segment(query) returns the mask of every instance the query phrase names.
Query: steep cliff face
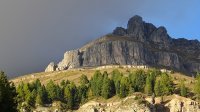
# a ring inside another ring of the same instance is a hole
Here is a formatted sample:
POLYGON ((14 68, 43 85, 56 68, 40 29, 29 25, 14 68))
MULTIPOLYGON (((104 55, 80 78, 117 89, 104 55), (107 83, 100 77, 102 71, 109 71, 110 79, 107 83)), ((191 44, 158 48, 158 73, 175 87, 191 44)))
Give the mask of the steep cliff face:
POLYGON ((156 28, 153 24, 144 22, 140 16, 133 16, 128 22, 127 29, 121 27, 117 27, 112 34, 106 35, 86 45, 81 48, 76 50, 68 51, 64 54, 64 58, 57 66, 56 70, 63 70, 71 68, 88 67, 92 67, 106 65, 144 65, 160 67, 165 67, 186 72, 190 74, 200 70, 200 42, 196 40, 176 39, 171 38, 167 33, 167 31, 164 27, 160 27, 156 28))

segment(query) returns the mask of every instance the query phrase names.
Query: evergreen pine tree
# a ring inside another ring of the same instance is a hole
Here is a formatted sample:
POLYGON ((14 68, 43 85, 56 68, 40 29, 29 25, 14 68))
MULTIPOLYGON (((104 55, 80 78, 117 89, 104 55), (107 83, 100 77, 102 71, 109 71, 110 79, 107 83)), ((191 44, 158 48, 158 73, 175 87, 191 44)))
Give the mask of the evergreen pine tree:
POLYGON ((0 111, 5 112, 16 112, 17 110, 17 95, 16 90, 14 84, 8 81, 6 75, 5 76, 4 72, 1 71, 0 74, 0 111))
POLYGON ((153 91, 152 81, 150 77, 150 75, 148 75, 146 79, 145 90, 144 90, 146 94, 151 95, 153 93, 152 89, 153 91))
POLYGON ((91 89, 94 96, 101 96, 101 91, 103 82, 102 79, 103 81, 103 76, 100 71, 97 71, 93 74, 95 75, 91 78, 90 85, 91 89))
POLYGON ((129 91, 129 81, 127 77, 122 77, 121 81, 120 82, 120 89, 119 96, 122 98, 126 97, 128 95, 129 91))
POLYGON ((64 94, 64 98, 66 99, 67 103, 67 108, 69 109, 73 109, 74 106, 75 108, 78 98, 78 92, 76 87, 74 83, 71 83, 65 87, 64 94))
POLYGON ((172 94, 174 90, 172 78, 167 74, 166 73, 162 73, 160 79, 160 84, 162 85, 162 89, 163 95, 167 95, 172 94))
POLYGON ((180 95, 184 97, 188 96, 187 95, 187 88, 186 88, 183 80, 181 80, 180 87, 180 95))
POLYGON ((57 94, 58 96, 57 91, 58 93, 57 87, 52 80, 51 80, 47 83, 46 88, 48 94, 48 98, 50 101, 51 103, 53 100, 57 100, 58 99, 57 94))
POLYGON ((84 85, 89 83, 89 81, 86 75, 81 75, 80 80, 81 81, 79 81, 81 85, 83 84, 84 85))
POLYGON ((111 79, 114 83, 114 87, 115 86, 113 89, 114 92, 115 90, 115 94, 119 95, 120 93, 120 82, 123 75, 116 69, 112 71, 112 75, 111 79))
POLYGON ((173 93, 174 89, 172 78, 167 74, 166 73, 162 73, 161 76, 156 79, 155 88, 154 86, 155 93, 157 96, 164 95, 168 95, 173 93))
POLYGON ((131 80, 131 85, 133 89, 133 91, 138 92, 143 92, 144 90, 146 78, 146 74, 145 74, 144 70, 138 70, 133 73, 130 73, 129 76, 130 82, 131 80))
POLYGON ((160 83, 160 80, 158 79, 156 79, 155 85, 154 89, 156 97, 157 96, 161 96, 162 94, 162 87, 160 83))
POLYGON ((105 76, 103 81, 102 90, 102 96, 106 99, 110 98, 112 93, 111 92, 112 88, 111 87, 111 83, 110 79, 106 76, 105 76))
POLYGON ((86 102, 88 97, 88 87, 85 85, 83 84, 79 86, 78 89, 79 102, 82 103, 86 102))

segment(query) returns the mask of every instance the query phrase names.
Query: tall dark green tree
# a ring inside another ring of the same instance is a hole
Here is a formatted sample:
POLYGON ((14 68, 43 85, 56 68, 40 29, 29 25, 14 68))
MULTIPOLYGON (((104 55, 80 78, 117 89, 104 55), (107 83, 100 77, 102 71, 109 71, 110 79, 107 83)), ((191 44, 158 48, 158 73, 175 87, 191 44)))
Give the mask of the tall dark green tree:
POLYGON ((146 94, 151 95, 153 92, 153 85, 152 87, 153 83, 152 85, 152 79, 151 81, 150 75, 147 75, 145 87, 145 90, 144 90, 146 94))
POLYGON ((75 107, 78 100, 79 100, 78 97, 78 91, 74 83, 71 83, 65 87, 64 93, 64 97, 67 102, 67 108, 69 109, 73 109, 73 107, 75 107))
POLYGON ((116 69, 112 71, 112 75, 111 79, 114 83, 115 87, 114 90, 118 96, 120 93, 120 82, 123 75, 123 74, 119 72, 120 71, 116 69))
POLYGON ((101 96, 101 92, 103 83, 103 76, 100 71, 97 71, 93 74, 95 75, 91 78, 90 85, 91 89, 94 96, 101 96))
POLYGON ((46 103, 48 103, 48 97, 47 92, 45 88, 45 86, 40 86, 42 87, 38 87, 37 91, 36 104, 41 105, 41 106, 45 104, 46 103))
POLYGON ((162 73, 161 76, 156 79, 156 83, 154 89, 157 96, 166 95, 172 94, 174 90, 174 85, 172 79, 168 74, 164 73, 162 73))
POLYGON ((113 94, 112 91, 113 93, 112 89, 113 91, 112 83, 111 85, 111 80, 109 79, 107 75, 105 75, 104 78, 102 88, 102 96, 106 99, 110 98, 113 94))
POLYGON ((131 91, 139 92, 143 92, 144 90, 146 78, 146 74, 145 74, 144 70, 138 70, 133 73, 131 73, 130 72, 129 77, 131 84, 133 90, 131 91))
POLYGON ((17 86, 17 90, 16 90, 18 94, 17 98, 18 100, 18 102, 22 102, 25 101, 25 93, 23 87, 24 89, 24 83, 22 82, 17 86))
POLYGON ((154 89, 156 97, 157 96, 161 96, 162 94, 162 87, 159 79, 156 79, 155 85, 154 89))
POLYGON ((179 86, 180 86, 180 95, 184 97, 188 96, 187 95, 187 89, 185 85, 184 80, 181 80, 181 82, 179 86))
POLYGON ((56 86, 52 80, 51 80, 47 83, 46 88, 48 95, 48 99, 51 101, 56 100, 60 100, 61 98, 60 97, 62 94, 61 88, 57 85, 56 86))
POLYGON ((120 82, 120 88, 119 97, 123 98, 127 96, 129 92, 129 81, 128 77, 122 77, 121 81, 120 82))
POLYGON ((172 94, 174 90, 174 86, 172 85, 174 85, 172 79, 168 74, 164 73, 162 73, 161 75, 161 79, 160 82, 161 80, 162 90, 163 94, 166 95, 172 94))
POLYGON ((0 74, 0 111, 3 112, 16 112, 17 110, 17 95, 15 87, 13 83, 8 81, 6 76, 4 72, 1 71, 0 74))
POLYGON ((78 98, 80 103, 85 103, 87 101, 88 97, 88 87, 84 84, 83 84, 79 86, 78 89, 78 97, 80 98, 78 98))

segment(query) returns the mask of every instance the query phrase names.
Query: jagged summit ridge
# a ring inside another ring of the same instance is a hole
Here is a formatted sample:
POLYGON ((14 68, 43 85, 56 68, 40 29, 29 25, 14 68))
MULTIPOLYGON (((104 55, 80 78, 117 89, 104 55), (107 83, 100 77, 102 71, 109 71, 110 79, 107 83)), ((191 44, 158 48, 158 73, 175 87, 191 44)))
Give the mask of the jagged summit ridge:
MULTIPOLYGON (((157 67, 163 67, 177 70, 186 72, 189 74, 193 74, 198 71, 200 71, 200 42, 196 40, 178 39, 174 39, 169 36, 165 27, 162 26, 157 28, 153 24, 144 22, 141 16, 136 15, 129 19, 127 26, 127 28, 118 27, 114 29, 112 33, 104 36, 98 39, 87 44, 81 48, 76 50, 67 51, 64 55, 63 60, 56 65, 51 67, 56 67, 56 70, 64 70, 72 68, 89 67, 93 67, 107 65, 131 65, 135 66, 140 65, 145 65, 157 67)), ((46 69, 46 71, 52 71, 52 69, 46 69)), ((49 64, 48 68, 51 68, 49 64)))
POLYGON ((137 40, 144 42, 147 41, 152 41, 152 42, 165 45, 165 47, 169 47, 171 41, 171 37, 167 34, 167 31, 165 27, 161 26, 157 28, 153 25, 154 24, 144 22, 140 16, 136 15, 137 16, 133 16, 128 22, 127 29, 121 27, 117 27, 113 32, 114 35, 123 36, 128 36, 136 39, 137 40))

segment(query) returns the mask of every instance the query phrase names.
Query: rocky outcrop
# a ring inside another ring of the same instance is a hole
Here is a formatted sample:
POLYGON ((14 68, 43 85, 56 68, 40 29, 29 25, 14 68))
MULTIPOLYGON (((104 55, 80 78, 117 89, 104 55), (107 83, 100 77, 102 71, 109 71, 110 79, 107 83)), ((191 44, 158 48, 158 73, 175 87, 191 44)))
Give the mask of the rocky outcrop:
POLYGON ((163 101, 162 103, 160 102, 161 98, 160 97, 156 97, 155 100, 155 104, 152 104, 152 98, 148 97, 141 102, 141 99, 136 99, 133 95, 117 101, 107 102, 106 103, 104 102, 90 101, 81 106, 77 111, 78 112, 119 112, 198 112, 200 111, 200 107, 198 102, 195 101, 188 98, 183 97, 176 95, 165 96, 163 101))
POLYGON ((45 70, 45 72, 51 72, 56 70, 57 66, 57 65, 53 63, 55 62, 51 62, 47 67, 45 70))
POLYGON ((135 100, 135 96, 129 96, 131 97, 127 97, 123 99, 121 99, 116 102, 106 102, 108 103, 101 102, 91 101, 86 103, 80 107, 77 111, 78 112, 151 112, 150 108, 144 104, 140 103, 139 104, 137 100, 135 100))
POLYGON ((145 65, 157 67, 163 67, 181 71, 183 71, 189 74, 195 74, 195 72, 200 71, 200 42, 197 40, 175 39, 171 38, 168 34, 166 29, 164 27, 160 27, 156 28, 153 24, 144 22, 140 16, 133 16, 128 22, 127 29, 121 27, 117 27, 112 34, 106 35, 96 40, 91 42, 79 49, 65 52, 63 60, 57 65, 56 70, 63 70, 71 68, 92 67, 107 65, 135 65, 133 66, 141 65, 145 65))
POLYGON ((121 27, 117 27, 113 32, 114 35, 123 36, 127 34, 127 30, 121 27))
MULTIPOLYGON (((168 112, 198 112, 200 111, 200 107, 198 102, 190 99, 188 98, 182 97, 177 95, 173 95, 172 97, 171 95, 171 100, 165 104, 165 108, 166 106, 170 111, 168 112)), ((170 97, 169 95, 168 97, 170 97)))
POLYGON ((64 70, 72 68, 79 67, 81 66, 81 58, 80 60, 81 56, 81 52, 78 50, 74 50, 70 51, 67 51, 64 55, 64 59, 59 63, 58 64, 57 70, 64 70))

